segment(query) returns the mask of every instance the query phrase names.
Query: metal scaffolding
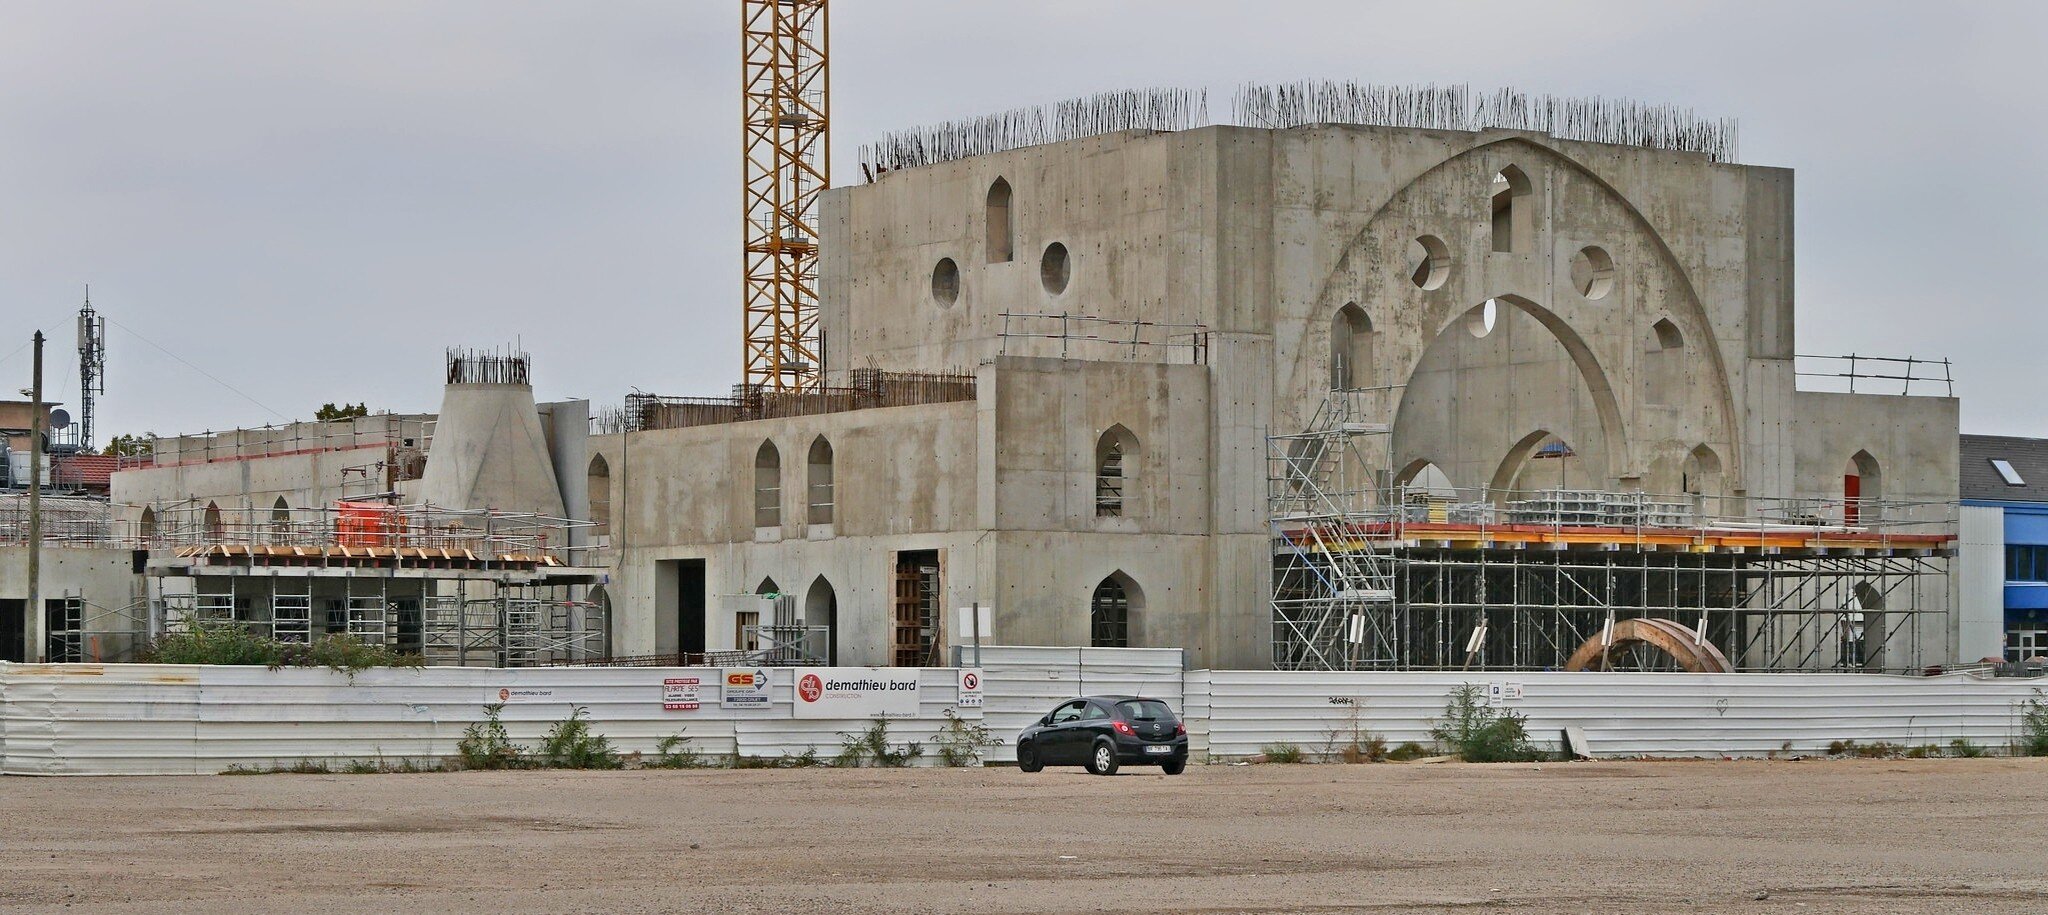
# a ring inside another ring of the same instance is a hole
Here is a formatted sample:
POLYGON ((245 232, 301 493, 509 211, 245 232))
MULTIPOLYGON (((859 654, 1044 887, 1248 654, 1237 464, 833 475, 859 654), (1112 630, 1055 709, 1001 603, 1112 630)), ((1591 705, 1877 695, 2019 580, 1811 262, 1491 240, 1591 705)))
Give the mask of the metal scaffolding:
POLYGON ((1678 670, 1682 660, 1655 645, 1616 637, 1617 623, 1642 618, 1720 652, 1729 669, 1741 671, 1841 670, 1908 672, 1948 655, 1947 562, 1954 542, 1955 506, 1945 503, 1727 498, 1558 489, 1528 492, 1447 490, 1396 481, 1386 465, 1390 427, 1374 418, 1389 415, 1394 389, 1331 392, 1304 433, 1269 438, 1269 515, 1274 541, 1272 608, 1275 666, 1280 669, 1560 670, 1591 644, 1605 669, 1678 670))
POLYGON ((607 654, 608 619, 602 605, 587 598, 600 572, 582 565, 570 531, 587 523, 527 514, 346 501, 317 508, 152 503, 139 535, 152 550, 147 569, 156 595, 151 634, 200 626, 239 626, 277 642, 308 643, 326 636, 341 636, 422 656, 428 664, 535 666, 582 660, 607 654))

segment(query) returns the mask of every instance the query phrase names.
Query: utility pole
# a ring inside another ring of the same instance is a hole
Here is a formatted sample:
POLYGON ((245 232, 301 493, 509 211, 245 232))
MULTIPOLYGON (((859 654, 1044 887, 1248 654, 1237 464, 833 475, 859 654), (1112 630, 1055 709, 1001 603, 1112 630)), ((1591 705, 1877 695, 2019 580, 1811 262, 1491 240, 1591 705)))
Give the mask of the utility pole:
POLYGON ((29 516, 27 554, 27 620, 23 630, 34 642, 23 647, 24 659, 45 660, 46 640, 45 630, 46 621, 41 602, 39 585, 41 534, 40 493, 42 482, 43 441, 47 419, 43 398, 43 358, 44 334, 39 330, 33 334, 33 362, 31 392, 30 459, 28 512, 29 516))

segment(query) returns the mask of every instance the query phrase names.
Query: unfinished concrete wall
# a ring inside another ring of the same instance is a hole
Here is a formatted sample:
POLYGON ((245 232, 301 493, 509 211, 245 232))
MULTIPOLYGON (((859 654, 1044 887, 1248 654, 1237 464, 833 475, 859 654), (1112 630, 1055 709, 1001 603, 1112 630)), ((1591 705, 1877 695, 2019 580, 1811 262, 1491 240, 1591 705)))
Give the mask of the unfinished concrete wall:
MULTIPOLYGON (((45 546, 39 557, 39 595, 47 602, 78 596, 85 602, 81 623, 91 635, 80 647, 84 657, 122 658, 147 635, 147 613, 140 608, 145 596, 142 576, 135 573, 135 551, 123 548, 45 546)), ((25 634, 21 644, 0 643, 0 660, 22 647, 27 653, 16 660, 44 660, 46 645, 36 643, 36 634, 43 632, 35 610, 28 606, 27 547, 23 545, 0 546, 0 602, 22 616, 17 620, 0 622, 0 632, 25 634)))
POLYGON ((544 432, 529 384, 450 384, 446 387, 419 493, 422 500, 443 508, 539 513, 551 517, 563 517, 566 511, 544 432))
POLYGON ((804 597, 822 578, 837 598, 841 664, 887 664, 893 556, 904 551, 941 550, 947 599, 964 606, 976 592, 973 563, 976 457, 975 405, 964 402, 891 408, 604 436, 590 445, 610 466, 613 531, 611 548, 615 651, 626 654, 676 651, 679 639, 677 561, 703 561, 708 615, 704 646, 714 650, 734 647, 734 620, 716 604, 718 596, 751 594, 772 578, 778 590, 804 597), (810 457, 820 437, 832 452, 831 521, 813 524, 810 457), (757 468, 764 444, 772 448, 780 469, 764 506, 757 468))

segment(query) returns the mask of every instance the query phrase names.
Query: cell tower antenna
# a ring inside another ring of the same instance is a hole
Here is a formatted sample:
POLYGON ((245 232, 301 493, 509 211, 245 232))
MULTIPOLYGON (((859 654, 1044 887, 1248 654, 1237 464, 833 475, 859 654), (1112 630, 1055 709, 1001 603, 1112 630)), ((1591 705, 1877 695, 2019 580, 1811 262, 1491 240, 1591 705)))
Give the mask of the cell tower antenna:
POLYGON ((818 312, 819 195, 829 184, 829 101, 827 67, 827 0, 741 0, 743 89, 744 383, 757 390, 796 391, 815 389, 822 381, 818 312))
POLYGON ((85 288, 84 304, 79 313, 77 325, 77 335, 81 385, 79 419, 80 449, 90 450, 93 446, 95 415, 95 397, 105 394, 105 319, 96 313, 90 301, 90 291, 88 283, 85 288))

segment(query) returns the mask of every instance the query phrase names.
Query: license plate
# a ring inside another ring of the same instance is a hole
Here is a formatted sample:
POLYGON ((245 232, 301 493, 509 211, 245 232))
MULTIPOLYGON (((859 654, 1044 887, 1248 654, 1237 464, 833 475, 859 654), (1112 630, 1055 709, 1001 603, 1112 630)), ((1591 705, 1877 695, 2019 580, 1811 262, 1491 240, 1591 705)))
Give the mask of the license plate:
POLYGON ((1150 745, 1145 748, 1146 754, 1163 755, 1172 753, 1174 748, 1169 745, 1150 745))

